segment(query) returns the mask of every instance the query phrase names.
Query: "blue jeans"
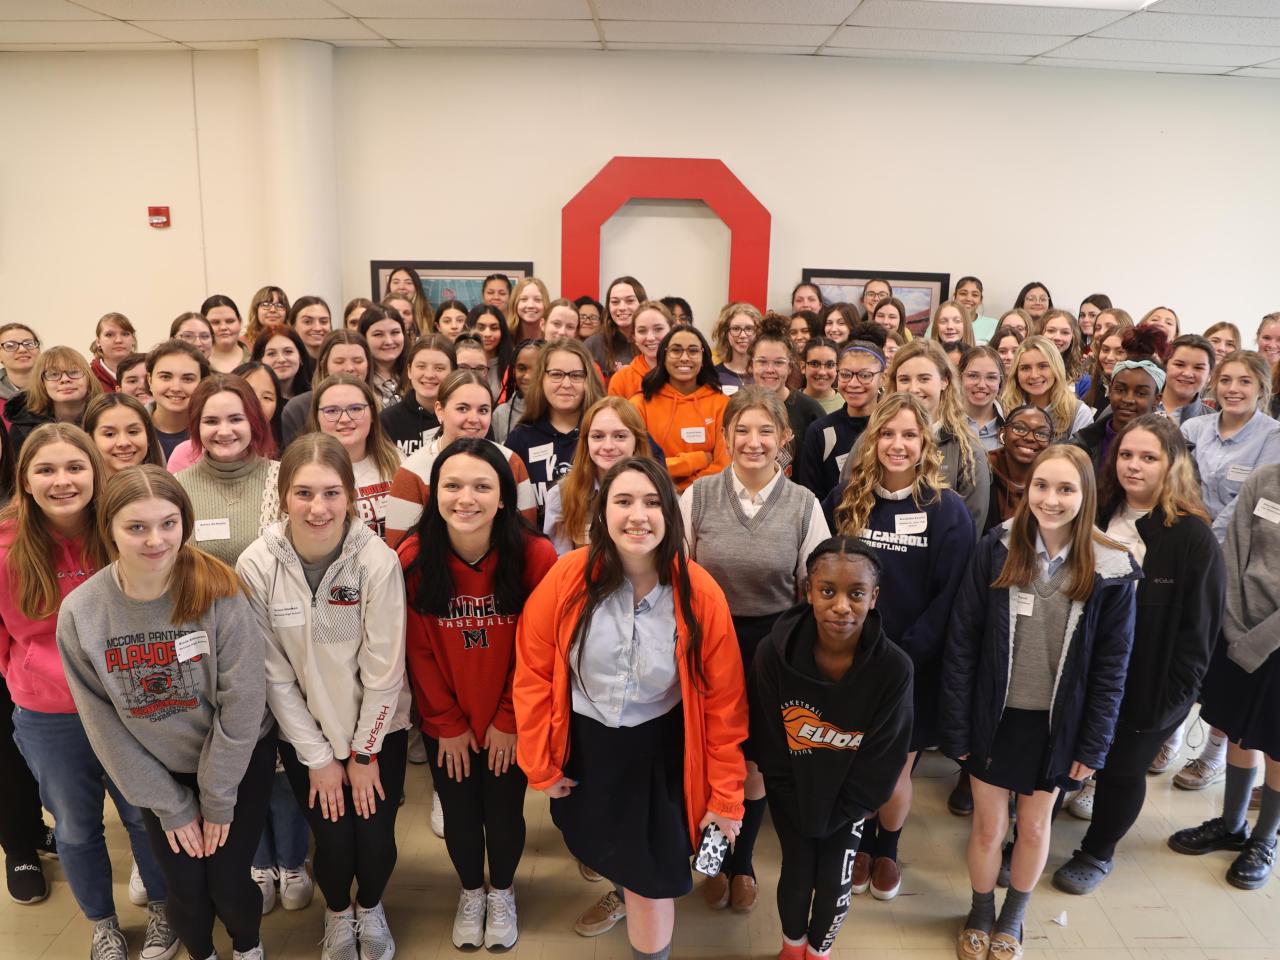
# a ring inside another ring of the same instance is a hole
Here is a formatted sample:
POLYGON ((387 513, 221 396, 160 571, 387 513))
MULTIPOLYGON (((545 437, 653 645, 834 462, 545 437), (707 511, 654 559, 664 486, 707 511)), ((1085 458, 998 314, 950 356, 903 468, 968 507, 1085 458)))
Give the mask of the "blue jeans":
POLYGON ((78 714, 55 714, 38 712, 17 707, 13 715, 15 742, 38 782, 42 804, 56 817, 55 833, 61 865, 78 904, 88 919, 94 921, 115 915, 110 864, 104 834, 104 792, 110 794, 130 838, 131 846, 150 900, 165 900, 166 883, 153 855, 139 809, 128 802, 107 775, 92 748, 78 714))
POLYGON ((253 859, 253 867, 260 869, 269 869, 277 866, 292 869, 301 869, 309 852, 310 830, 296 799, 287 776, 283 771, 273 773, 267 820, 253 859))

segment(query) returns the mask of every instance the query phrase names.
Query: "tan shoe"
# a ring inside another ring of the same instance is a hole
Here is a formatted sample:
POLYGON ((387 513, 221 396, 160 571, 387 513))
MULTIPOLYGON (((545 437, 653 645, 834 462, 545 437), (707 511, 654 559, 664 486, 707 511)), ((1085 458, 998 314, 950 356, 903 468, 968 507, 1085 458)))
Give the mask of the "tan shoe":
POLYGON ((852 893, 856 895, 864 894, 869 889, 873 858, 867 853, 857 853, 853 864, 852 885, 852 893))
POLYGON ((988 956, 991 960, 1021 960, 1024 952, 1022 943, 1010 934, 998 933, 991 938, 988 956))
POLYGON ((990 943, 990 935, 983 931, 971 928, 966 928, 960 932, 957 941, 956 957, 960 960, 987 960, 990 943))
POLYGON ((876 857, 872 866, 870 892, 875 899, 885 901, 890 900, 896 897, 901 887, 901 871, 896 861, 887 857, 876 857))
POLYGON ((756 879, 748 875, 735 875, 732 879, 730 886, 730 904, 733 911, 740 913, 747 913, 754 909, 757 903, 758 891, 756 879))
POLYGON ((722 872, 713 877, 708 878, 704 884, 703 889, 704 899, 708 907, 714 910, 724 909, 728 905, 730 897, 730 879, 726 873, 722 872))
POLYGON ((589 867, 584 863, 579 860, 578 865, 579 871, 582 877, 589 882, 599 882, 603 880, 603 876, 589 867))
POLYGON ((595 937, 607 932, 626 916, 626 902, 620 898, 615 890, 610 890, 583 913, 574 924, 574 931, 582 937, 595 937))

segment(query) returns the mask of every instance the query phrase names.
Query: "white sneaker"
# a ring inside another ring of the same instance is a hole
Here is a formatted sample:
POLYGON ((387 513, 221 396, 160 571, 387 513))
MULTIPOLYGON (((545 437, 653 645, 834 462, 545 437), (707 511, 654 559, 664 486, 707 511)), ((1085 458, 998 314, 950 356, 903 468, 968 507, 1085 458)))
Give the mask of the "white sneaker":
POLYGON ((432 800, 432 807, 430 819, 430 826, 433 833, 439 838, 444 838, 444 815, 443 808, 438 793, 433 791, 432 800))
POLYGON ((392 960, 396 952, 395 943, 390 933, 386 920, 383 904, 379 902, 375 907, 365 909, 357 906, 356 912, 358 931, 359 960, 392 960))
POLYGON ((136 861, 133 861, 131 869, 128 890, 128 896, 131 903, 137 906, 146 906, 149 898, 136 861))
POLYGON ((349 907, 344 912, 335 913, 325 908, 324 917, 325 921, 321 960, 358 960, 357 936, 359 931, 359 925, 355 916, 354 907, 349 907))
POLYGON ((268 915, 275 906, 277 896, 276 886, 278 877, 277 868, 262 868, 251 867, 250 872, 252 878, 260 890, 262 901, 262 915, 268 915))
POLYGON ((305 861, 298 870, 294 870, 281 866, 276 868, 279 878, 279 896, 283 908, 290 911, 304 909, 311 903, 314 893, 314 882, 307 870, 305 861))
POLYGON ((1094 780, 1090 778, 1084 782, 1083 786, 1067 804, 1067 811, 1078 819, 1091 820, 1093 815, 1094 799, 1096 787, 1094 780))
POLYGON ((491 889, 487 895, 487 912, 485 924, 484 945, 489 950, 510 948, 515 944, 518 937, 517 915, 513 887, 502 890, 491 889))
POLYGON ((459 949, 482 946, 485 940, 486 893, 483 887, 475 890, 462 890, 460 896, 453 926, 452 943, 459 949))
POLYGON ((139 960, 169 960, 177 953, 179 946, 179 938, 168 922, 166 909, 164 902, 151 902, 147 907, 149 915, 142 948, 139 955, 139 960))
POLYGON ((265 952, 260 942, 259 945, 248 951, 243 952, 236 950, 233 951, 233 960, 265 960, 265 952))
POLYGON ((116 917, 112 916, 95 922, 92 936, 90 960, 128 960, 127 944, 116 917))

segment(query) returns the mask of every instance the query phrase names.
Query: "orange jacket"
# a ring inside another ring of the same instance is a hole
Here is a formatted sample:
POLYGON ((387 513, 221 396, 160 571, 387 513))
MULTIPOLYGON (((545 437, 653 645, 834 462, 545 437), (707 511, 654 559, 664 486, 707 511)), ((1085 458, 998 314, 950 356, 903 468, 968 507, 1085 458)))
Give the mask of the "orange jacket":
POLYGON ((620 397, 626 399, 641 391, 643 377, 652 369, 651 365, 646 361, 642 354, 637 354, 630 364, 617 371, 610 379, 608 385, 608 395, 620 397))
MULTIPOLYGON (((706 689, 699 690, 686 665, 687 626, 682 615, 679 594, 674 597, 677 620, 676 656, 682 696, 685 738, 683 776, 686 813, 694 850, 700 845, 699 824, 708 810, 725 818, 742 819, 746 766, 740 745, 748 732, 748 712, 741 658, 725 595, 708 573, 694 562, 689 563, 693 611, 702 629, 701 653, 706 689)), ((583 599, 579 598, 589 550, 585 546, 563 556, 529 596, 517 628, 517 655, 513 694, 518 734, 517 761, 534 789, 544 789, 560 781, 568 758, 571 704, 569 649, 583 599)))
POLYGON ((643 393, 635 393, 629 400, 639 411, 651 436, 665 454, 667 469, 681 492, 700 477, 721 472, 731 461, 723 433, 723 419, 728 399, 722 392, 703 385, 689 395, 681 394, 667 383, 649 400, 645 400, 643 393))

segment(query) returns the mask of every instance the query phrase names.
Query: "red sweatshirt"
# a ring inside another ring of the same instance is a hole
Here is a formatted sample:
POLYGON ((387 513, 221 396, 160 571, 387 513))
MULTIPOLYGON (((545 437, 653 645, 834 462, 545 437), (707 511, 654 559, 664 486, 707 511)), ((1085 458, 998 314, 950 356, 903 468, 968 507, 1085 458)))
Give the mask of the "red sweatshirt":
MULTIPOLYGON (((408 598, 406 656, 414 697, 425 734, 436 739, 458 736, 470 728, 481 745, 491 724, 507 734, 517 732, 512 695, 517 615, 497 615, 494 611, 494 574, 500 558, 492 551, 473 568, 449 550, 445 558, 454 588, 449 618, 418 614, 413 605, 419 578, 408 571, 418 552, 419 541, 416 533, 405 540, 397 550, 405 573, 408 598)), ((558 559, 554 547, 544 537, 531 535, 526 538, 524 585, 529 592, 542 580, 558 559)))

